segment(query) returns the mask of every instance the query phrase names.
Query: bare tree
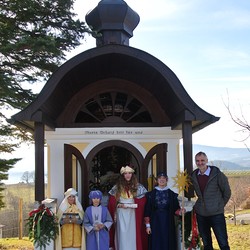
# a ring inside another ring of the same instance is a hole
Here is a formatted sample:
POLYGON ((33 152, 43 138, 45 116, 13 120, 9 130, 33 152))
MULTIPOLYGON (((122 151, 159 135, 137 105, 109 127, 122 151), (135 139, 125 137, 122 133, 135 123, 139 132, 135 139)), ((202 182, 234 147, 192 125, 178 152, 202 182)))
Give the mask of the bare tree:
POLYGON ((25 182, 26 184, 33 183, 34 183, 35 176, 34 175, 34 171, 30 172, 29 171, 25 171, 22 176, 21 179, 21 181, 25 182))
POLYGON ((223 102, 233 122, 240 127, 239 133, 244 134, 244 135, 243 139, 239 140, 244 143, 244 144, 250 152, 250 149, 247 145, 246 141, 250 138, 250 124, 245 115, 242 109, 242 108, 241 104, 239 107, 240 111, 240 113, 241 114, 237 115, 233 113, 230 104, 229 95, 227 92, 227 101, 226 103, 223 99, 223 102))
POLYGON ((30 173, 29 171, 29 181, 30 183, 34 183, 35 181, 35 171, 31 171, 30 173))

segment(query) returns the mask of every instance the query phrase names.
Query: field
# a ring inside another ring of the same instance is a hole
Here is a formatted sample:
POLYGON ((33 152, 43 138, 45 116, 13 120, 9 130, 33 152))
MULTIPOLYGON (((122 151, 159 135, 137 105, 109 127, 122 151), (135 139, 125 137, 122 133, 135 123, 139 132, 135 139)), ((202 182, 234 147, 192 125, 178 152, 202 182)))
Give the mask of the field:
POLYGON ((27 231, 25 227, 27 217, 29 212, 34 209, 34 184, 29 184, 20 183, 18 184, 6 185, 6 189, 2 192, 4 196, 5 208, 0 210, 0 224, 5 225, 2 229, 2 238, 8 238, 19 237, 20 229, 22 227, 21 236, 27 236, 27 231), (20 218, 20 223, 18 222, 20 218))

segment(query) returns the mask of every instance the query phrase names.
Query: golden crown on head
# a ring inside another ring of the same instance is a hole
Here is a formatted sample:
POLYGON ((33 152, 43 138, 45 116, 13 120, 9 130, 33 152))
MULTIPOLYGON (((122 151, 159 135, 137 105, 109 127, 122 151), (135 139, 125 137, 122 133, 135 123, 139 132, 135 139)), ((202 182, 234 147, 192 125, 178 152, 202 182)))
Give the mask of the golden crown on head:
POLYGON ((134 169, 130 168, 132 167, 127 166, 126 167, 122 167, 120 170, 120 173, 121 175, 127 172, 128 173, 134 173, 135 172, 134 169))

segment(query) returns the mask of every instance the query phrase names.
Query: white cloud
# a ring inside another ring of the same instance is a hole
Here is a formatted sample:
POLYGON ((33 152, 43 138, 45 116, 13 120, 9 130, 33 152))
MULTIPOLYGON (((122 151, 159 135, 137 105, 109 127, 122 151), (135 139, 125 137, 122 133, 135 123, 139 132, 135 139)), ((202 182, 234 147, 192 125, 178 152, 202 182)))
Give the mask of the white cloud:
MULTIPOLYGON (((166 20, 171 19, 175 19, 182 16, 184 12, 185 13, 189 13, 193 5, 197 0, 182 1, 183 0, 159 0, 155 1, 149 0, 128 0, 124 1, 128 4, 128 6, 138 13, 142 22, 154 22, 166 20)), ((85 15, 91 10, 97 6, 100 1, 98 0, 76 0, 75 5, 75 11, 81 15, 79 16, 85 15)))
POLYGON ((213 46, 209 46, 205 48, 200 48, 199 51, 200 56, 206 61, 204 61, 209 67, 216 68, 221 68, 228 69, 233 68, 237 69, 237 68, 241 69, 243 67, 250 67, 250 54, 248 51, 239 49, 234 49, 232 45, 231 44, 232 47, 227 46, 227 48, 223 47, 223 44, 218 44, 213 46))
POLYGON ((233 29, 235 29, 250 28, 250 21, 249 17, 250 15, 250 11, 242 8, 239 8, 239 5, 234 5, 236 6, 231 6, 231 8, 227 8, 229 6, 223 6, 227 9, 222 9, 213 13, 212 14, 212 19, 218 24, 214 27, 216 28, 233 29))

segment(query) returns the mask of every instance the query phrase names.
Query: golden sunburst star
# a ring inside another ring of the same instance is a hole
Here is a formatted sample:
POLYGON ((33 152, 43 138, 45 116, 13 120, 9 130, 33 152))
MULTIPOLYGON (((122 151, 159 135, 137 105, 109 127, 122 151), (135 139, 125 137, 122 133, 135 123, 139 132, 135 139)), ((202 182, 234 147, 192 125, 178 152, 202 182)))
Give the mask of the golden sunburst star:
POLYGON ((177 174, 173 179, 175 182, 174 186, 177 188, 178 188, 179 192, 180 193, 185 190, 187 193, 188 191, 188 189, 191 183, 188 175, 186 170, 183 172, 182 173, 179 169, 177 173, 177 174))

